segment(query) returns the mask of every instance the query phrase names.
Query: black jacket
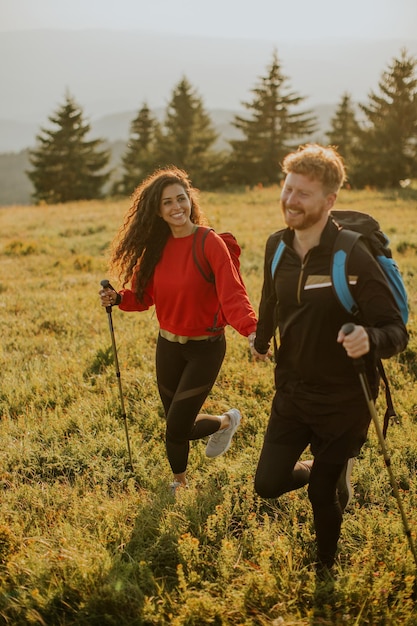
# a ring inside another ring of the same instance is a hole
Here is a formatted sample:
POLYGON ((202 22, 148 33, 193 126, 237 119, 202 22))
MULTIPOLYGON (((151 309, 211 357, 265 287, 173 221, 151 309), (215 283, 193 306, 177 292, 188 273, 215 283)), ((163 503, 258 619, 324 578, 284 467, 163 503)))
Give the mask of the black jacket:
POLYGON ((347 322, 360 323, 366 328, 370 339, 371 351, 365 358, 367 375, 375 398, 377 393, 379 377, 376 368, 377 358, 388 358, 404 349, 408 341, 408 335, 398 308, 382 271, 363 243, 356 244, 349 259, 349 276, 358 282, 350 288, 360 311, 360 322, 346 311, 339 303, 333 291, 330 278, 330 267, 333 248, 337 232, 337 225, 330 218, 321 235, 320 244, 308 252, 303 263, 292 247, 294 232, 288 228, 273 234, 268 238, 265 254, 264 278, 255 343, 256 350, 260 353, 266 352, 276 327, 279 331, 279 347, 276 357, 276 388, 284 386, 288 382, 301 383, 310 391, 319 390, 324 393, 334 392, 340 398, 349 398, 361 392, 356 370, 342 345, 336 341, 339 329, 347 322), (271 273, 271 262, 278 243, 282 236, 287 246, 273 280, 271 273))

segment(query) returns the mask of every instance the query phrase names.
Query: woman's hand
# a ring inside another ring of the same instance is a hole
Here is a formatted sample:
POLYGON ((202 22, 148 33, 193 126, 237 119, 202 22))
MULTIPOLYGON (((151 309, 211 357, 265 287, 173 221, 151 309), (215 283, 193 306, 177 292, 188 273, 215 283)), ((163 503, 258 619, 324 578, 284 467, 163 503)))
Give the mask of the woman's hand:
POLYGON ((117 304, 119 294, 113 289, 106 287, 108 288, 103 288, 98 292, 101 300, 101 305, 104 307, 115 306, 113 305, 117 304))

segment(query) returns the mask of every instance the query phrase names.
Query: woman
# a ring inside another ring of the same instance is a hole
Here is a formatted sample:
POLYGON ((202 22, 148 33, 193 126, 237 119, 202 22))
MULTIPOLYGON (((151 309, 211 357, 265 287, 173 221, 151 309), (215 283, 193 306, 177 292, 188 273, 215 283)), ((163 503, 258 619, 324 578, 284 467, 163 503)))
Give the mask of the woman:
POLYGON ((187 485, 186 473, 189 451, 189 441, 209 436, 206 451, 207 456, 212 458, 227 452, 241 419, 240 411, 232 408, 219 417, 200 413, 201 408, 215 382, 224 358, 226 349, 224 325, 229 324, 252 342, 256 328, 256 315, 225 243, 213 230, 208 233, 205 243, 204 252, 215 278, 215 283, 209 283, 202 275, 193 258, 192 244, 195 231, 205 222, 198 203, 197 190, 192 187, 187 173, 172 166, 157 171, 146 179, 135 191, 132 205, 113 245, 110 268, 116 270, 124 288, 118 293, 109 288, 99 291, 103 307, 116 304, 124 311, 144 311, 154 304, 160 328, 156 351, 156 369, 158 389, 166 416, 166 447, 168 459, 173 473, 172 492, 187 485), (223 319, 224 324, 212 323, 219 318, 223 319), (130 281, 131 289, 125 288, 130 281))

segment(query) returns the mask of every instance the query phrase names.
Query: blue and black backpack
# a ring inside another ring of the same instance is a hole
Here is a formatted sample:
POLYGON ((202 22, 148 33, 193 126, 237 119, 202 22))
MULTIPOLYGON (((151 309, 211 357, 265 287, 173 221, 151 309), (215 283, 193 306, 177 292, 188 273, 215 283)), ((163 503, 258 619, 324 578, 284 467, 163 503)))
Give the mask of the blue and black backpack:
MULTIPOLYGON (((396 261, 392 257, 392 252, 389 246, 389 239, 382 231, 378 222, 371 216, 362 212, 347 210, 335 210, 330 213, 333 220, 341 227, 337 236, 333 251, 330 271, 332 287, 336 297, 345 310, 349 313, 360 319, 360 313, 349 286, 348 264, 350 254, 354 246, 359 239, 363 241, 380 266, 385 276, 399 308, 404 324, 408 322, 408 298, 404 282, 396 261)), ((391 417, 397 418, 393 405, 387 378, 381 361, 378 361, 378 368, 385 385, 387 408, 384 421, 384 437, 391 417)), ((274 276, 286 247, 285 242, 281 239, 278 244, 271 265, 272 276, 274 276)))

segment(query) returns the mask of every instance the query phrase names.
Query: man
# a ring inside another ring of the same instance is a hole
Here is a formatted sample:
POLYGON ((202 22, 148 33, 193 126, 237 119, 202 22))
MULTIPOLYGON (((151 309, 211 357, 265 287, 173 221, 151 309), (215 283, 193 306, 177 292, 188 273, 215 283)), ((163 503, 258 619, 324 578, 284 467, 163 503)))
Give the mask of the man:
POLYGON ((275 390, 270 417, 255 477, 255 490, 263 498, 274 498, 308 484, 308 495, 312 505, 317 545, 317 571, 327 573, 334 564, 344 509, 349 498, 349 475, 353 457, 357 456, 366 438, 371 417, 352 359, 364 357, 367 375, 374 399, 378 392, 377 358, 389 358, 407 347, 408 336, 399 311, 385 278, 377 263, 361 241, 355 245, 349 260, 349 274, 355 284, 352 288, 354 297, 359 307, 361 324, 341 307, 332 290, 330 275, 330 263, 338 226, 329 215, 346 176, 343 160, 334 148, 309 144, 286 156, 283 162, 283 171, 286 175, 281 195, 282 209, 287 228, 271 235, 266 244, 264 278, 257 329, 252 349, 253 356, 261 361, 268 358, 270 340, 278 326, 280 342, 276 355, 275 390), (271 261, 281 237, 287 245, 274 278, 271 272, 271 261), (308 445, 315 459, 301 462, 299 458, 308 445), (353 332, 346 335, 340 330, 347 321, 355 324, 353 332))

